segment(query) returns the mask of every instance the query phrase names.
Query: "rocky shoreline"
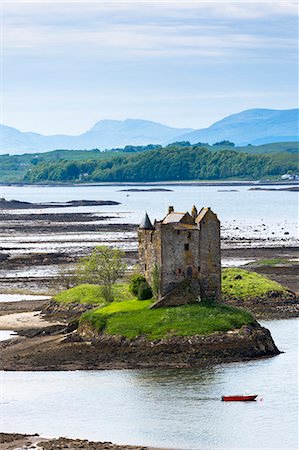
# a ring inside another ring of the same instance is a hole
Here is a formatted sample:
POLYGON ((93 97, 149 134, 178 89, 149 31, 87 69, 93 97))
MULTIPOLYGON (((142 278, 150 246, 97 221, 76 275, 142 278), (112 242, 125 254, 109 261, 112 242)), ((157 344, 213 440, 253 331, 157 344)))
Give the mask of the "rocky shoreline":
POLYGON ((120 203, 115 201, 105 200, 75 200, 64 202, 59 202, 37 203, 32 203, 23 201, 13 200, 7 200, 4 198, 0 198, 0 210, 8 210, 31 209, 35 209, 58 208, 72 207, 85 206, 92 206, 119 205, 120 203))
POLYGON ((61 306, 52 301, 43 304, 43 315, 36 313, 18 313, 0 317, 4 323, 6 317, 10 319, 8 328, 18 330, 18 336, 8 340, 0 342, 0 370, 34 371, 39 370, 88 370, 152 368, 159 367, 164 368, 195 367, 274 356, 280 354, 268 330, 257 324, 244 326, 240 329, 227 332, 218 332, 207 336, 173 337, 151 341, 142 336, 132 340, 120 336, 98 335, 93 329, 86 327, 78 327, 78 318, 89 307, 82 305, 71 305, 61 306))
POLYGON ((0 435, 0 450, 25 450, 30 448, 34 448, 37 450, 53 450, 68 449, 73 450, 77 449, 94 450, 164 450, 162 449, 156 449, 152 447, 144 446, 122 445, 113 444, 112 442, 95 442, 82 439, 72 439, 64 437, 60 437, 56 439, 49 439, 43 438, 36 434, 32 435, 28 434, 14 433, 2 433, 0 435))
POLYGON ((213 334, 207 337, 177 338, 167 339, 157 342, 150 342, 142 338, 131 341, 118 337, 105 336, 93 341, 83 341, 78 334, 69 335, 52 333, 48 336, 41 330, 41 335, 29 338, 22 337, 9 340, 0 343, 1 357, 0 370, 11 371, 62 371, 85 370, 149 369, 158 368, 192 368, 239 361, 243 361, 274 356, 280 353, 273 341, 268 330, 261 327, 257 329, 246 328, 234 334, 222 333, 213 334))

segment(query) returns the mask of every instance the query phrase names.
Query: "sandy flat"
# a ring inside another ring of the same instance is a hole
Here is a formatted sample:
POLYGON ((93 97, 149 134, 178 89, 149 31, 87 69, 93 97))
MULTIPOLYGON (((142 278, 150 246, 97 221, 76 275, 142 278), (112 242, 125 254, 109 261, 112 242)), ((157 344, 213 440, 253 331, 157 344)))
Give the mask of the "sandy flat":
POLYGON ((32 312, 27 312, 17 313, 0 316, 0 330, 14 330, 16 331, 21 329, 23 330, 27 328, 29 329, 36 328, 44 328, 46 327, 60 324, 60 322, 49 322, 43 319, 42 318, 39 312, 34 311, 32 312))

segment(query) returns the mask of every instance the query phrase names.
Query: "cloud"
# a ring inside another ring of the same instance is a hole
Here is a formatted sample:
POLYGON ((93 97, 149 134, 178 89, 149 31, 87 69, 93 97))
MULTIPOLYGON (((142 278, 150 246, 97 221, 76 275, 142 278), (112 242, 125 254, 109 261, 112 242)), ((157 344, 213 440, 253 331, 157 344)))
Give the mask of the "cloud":
POLYGON ((2 0, 4 96, 3 109, 9 123, 20 128, 47 130, 54 133, 65 128, 64 117, 77 117, 68 124, 75 133, 87 119, 96 121, 101 117, 144 117, 178 125, 194 125, 200 115, 203 122, 209 117, 210 122, 232 112, 256 106, 281 107, 293 105, 297 92, 297 3, 288 1, 190 1, 95 1, 44 0, 40 1, 2 0))
POLYGON ((248 2, 244 3, 228 2, 207 3, 203 2, 154 2, 141 4, 122 2, 113 3, 91 2, 57 2, 29 3, 20 1, 5 4, 3 20, 4 30, 4 51, 17 53, 26 51, 30 54, 46 53, 54 55, 68 53, 71 49, 82 52, 83 58, 89 55, 100 58, 178 58, 201 57, 207 59, 235 57, 245 51, 257 49, 296 50, 297 42, 294 33, 294 2, 248 2), (277 33, 277 16, 280 22, 281 33, 277 33), (283 25, 282 20, 287 21, 287 26, 283 25))

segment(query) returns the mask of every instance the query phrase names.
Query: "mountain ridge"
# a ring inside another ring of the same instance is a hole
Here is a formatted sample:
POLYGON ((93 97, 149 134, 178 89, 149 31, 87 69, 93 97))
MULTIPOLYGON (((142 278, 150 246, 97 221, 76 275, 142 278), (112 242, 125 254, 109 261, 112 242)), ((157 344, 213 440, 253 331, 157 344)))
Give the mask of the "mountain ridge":
POLYGON ((10 153, 15 154, 27 152, 34 153, 38 151, 43 152, 58 149, 71 149, 75 150, 100 148, 102 150, 115 147, 123 147, 127 145, 142 145, 159 143, 174 139, 180 134, 189 132, 193 130, 192 128, 180 128, 170 127, 156 122, 139 119, 127 119, 123 121, 105 119, 95 123, 90 129, 79 135, 50 135, 48 136, 32 132, 21 132, 20 130, 0 124, 1 134, 3 138, 1 148, 3 153, 10 153))
POLYGON ((216 122, 209 127, 181 135, 178 139, 190 141, 192 145, 200 141, 205 142, 212 143, 218 140, 229 140, 240 146, 250 144, 259 145, 273 142, 298 140, 299 134, 298 126, 299 114, 299 109, 279 110, 254 108, 230 115, 216 122))
POLYGON ((256 145, 274 142, 281 142, 299 140, 298 120, 299 116, 299 109, 278 110, 255 108, 229 115, 214 123, 210 127, 196 130, 189 128, 176 128, 152 121, 140 119, 130 119, 120 120, 106 119, 98 121, 88 130, 78 135, 66 135, 60 134, 48 136, 33 132, 23 132, 15 128, 4 125, 0 125, 2 140, 1 147, 2 153, 9 153, 14 154, 43 152, 56 149, 77 150, 98 148, 102 150, 130 145, 167 144, 177 141, 188 141, 192 144, 199 142, 212 144, 219 141, 228 140, 233 142, 237 145, 246 145, 251 144, 256 145))

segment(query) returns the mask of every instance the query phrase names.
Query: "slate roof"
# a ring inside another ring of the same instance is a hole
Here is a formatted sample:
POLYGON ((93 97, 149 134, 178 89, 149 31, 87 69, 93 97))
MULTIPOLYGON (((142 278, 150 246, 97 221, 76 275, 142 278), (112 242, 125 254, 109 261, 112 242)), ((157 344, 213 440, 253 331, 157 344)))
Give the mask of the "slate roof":
POLYGON ((153 230, 154 228, 151 222, 147 213, 145 213, 145 215, 139 226, 139 229, 153 230))
POLYGON ((211 208, 204 207, 206 208, 202 208, 199 213, 197 217, 196 218, 196 222, 199 223, 204 217, 209 210, 211 208))
POLYGON ((175 212, 171 212, 165 217, 162 223, 164 224, 173 223, 177 223, 181 221, 186 214, 186 213, 175 212))

